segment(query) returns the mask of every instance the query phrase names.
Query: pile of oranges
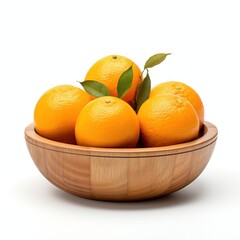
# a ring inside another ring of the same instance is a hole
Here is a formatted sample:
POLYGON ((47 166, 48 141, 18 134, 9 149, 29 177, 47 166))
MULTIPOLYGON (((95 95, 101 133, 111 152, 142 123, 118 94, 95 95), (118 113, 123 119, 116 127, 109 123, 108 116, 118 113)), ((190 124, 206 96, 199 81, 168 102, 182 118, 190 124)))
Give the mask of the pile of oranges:
MULTIPOLYGON (((125 57, 117 55, 111 55, 98 60, 88 71, 84 80, 79 87, 68 85, 59 85, 52 88, 47 91, 41 96, 36 104, 34 112, 34 118, 35 130, 39 135, 52 140, 72 144, 91 147, 125 148, 144 147, 156 147, 181 143, 193 140, 198 137, 200 128, 202 127, 204 120, 204 108, 200 97, 194 89, 184 83, 173 81, 164 82, 157 85, 151 89, 147 66, 143 69, 148 73, 144 79, 144 73, 133 61, 125 57)), ((152 58, 157 64, 164 60, 167 55, 157 55, 164 59, 152 58)))

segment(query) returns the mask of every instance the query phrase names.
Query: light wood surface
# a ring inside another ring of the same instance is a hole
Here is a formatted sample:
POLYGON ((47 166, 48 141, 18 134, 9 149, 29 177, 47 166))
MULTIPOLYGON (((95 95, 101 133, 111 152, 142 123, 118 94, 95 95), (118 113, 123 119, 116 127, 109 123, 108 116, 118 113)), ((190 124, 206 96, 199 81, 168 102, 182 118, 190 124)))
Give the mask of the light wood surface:
POLYGON ((57 187, 67 192, 86 198, 101 200, 120 201, 130 201, 147 199, 162 196, 176 191, 188 185, 199 176, 206 166, 213 152, 217 138, 217 128, 209 122, 205 122, 202 132, 198 139, 193 141, 181 144, 169 146, 152 148, 135 148, 127 149, 97 148, 85 147, 57 142, 49 140, 38 135, 34 130, 34 125, 31 124, 25 128, 25 139, 30 154, 35 164, 44 177, 57 187))

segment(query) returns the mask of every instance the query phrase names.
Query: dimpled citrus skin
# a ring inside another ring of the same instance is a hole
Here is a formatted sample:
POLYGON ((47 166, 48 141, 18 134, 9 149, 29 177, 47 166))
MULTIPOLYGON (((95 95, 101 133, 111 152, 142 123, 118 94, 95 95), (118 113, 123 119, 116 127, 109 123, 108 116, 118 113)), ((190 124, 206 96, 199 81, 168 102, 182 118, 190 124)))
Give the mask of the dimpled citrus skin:
POLYGON ((93 64, 88 71, 85 77, 85 80, 94 80, 103 83, 108 89, 111 95, 117 97, 117 87, 118 81, 120 77, 123 73, 124 72, 132 66, 133 72, 133 76, 132 83, 131 87, 124 97, 122 99, 127 102, 130 103, 135 99, 136 91, 138 86, 141 81, 141 71, 137 65, 131 60, 123 56, 117 55, 112 55, 104 57, 93 64))
POLYGON ((93 100, 85 106, 82 110, 79 115, 76 123, 75 132, 77 143, 79 145, 95 147, 107 147, 111 148, 124 147, 136 147, 139 137, 140 130, 138 118, 136 114, 129 104, 122 100, 118 98, 110 96, 105 96, 93 100))
POLYGON ((141 134, 141 139, 144 147, 156 147, 175 144, 186 142, 194 139, 198 137, 199 129, 199 120, 196 112, 192 105, 189 101, 182 97, 170 94, 164 94, 160 95, 157 95, 148 99, 143 104, 140 108, 138 114, 140 124, 141 134))
POLYGON ((39 99, 35 107, 34 114, 34 119, 35 129, 38 134, 46 138, 57 141, 72 144, 76 143, 74 130, 77 117, 82 108, 91 100, 91 96, 84 91, 77 87, 69 85, 59 85, 50 89, 43 94, 39 99))
POLYGON ((196 91, 194 89, 187 85, 181 82, 173 81, 169 81, 167 82, 161 83, 156 86, 151 90, 150 97, 161 94, 166 94, 166 93, 170 94, 174 94, 185 98, 192 104, 196 111, 198 115, 200 124, 200 128, 201 128, 204 122, 204 106, 202 101, 200 97, 196 91))

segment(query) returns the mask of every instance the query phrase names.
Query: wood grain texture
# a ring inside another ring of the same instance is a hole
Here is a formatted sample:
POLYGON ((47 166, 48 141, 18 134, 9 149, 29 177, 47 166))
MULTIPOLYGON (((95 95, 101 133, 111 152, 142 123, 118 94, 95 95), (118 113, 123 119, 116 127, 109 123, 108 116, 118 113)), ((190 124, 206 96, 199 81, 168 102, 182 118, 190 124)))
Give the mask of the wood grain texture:
POLYGON ((49 140, 40 136, 35 132, 33 123, 26 127, 25 132, 25 139, 30 154, 35 164, 44 177, 56 186, 65 191, 81 197, 100 200, 119 201, 129 201, 140 200, 159 197, 176 191, 186 186, 196 179, 203 171, 211 157, 217 140, 217 127, 206 121, 199 138, 193 141, 181 144, 162 147, 121 149, 84 147, 57 142, 49 140))

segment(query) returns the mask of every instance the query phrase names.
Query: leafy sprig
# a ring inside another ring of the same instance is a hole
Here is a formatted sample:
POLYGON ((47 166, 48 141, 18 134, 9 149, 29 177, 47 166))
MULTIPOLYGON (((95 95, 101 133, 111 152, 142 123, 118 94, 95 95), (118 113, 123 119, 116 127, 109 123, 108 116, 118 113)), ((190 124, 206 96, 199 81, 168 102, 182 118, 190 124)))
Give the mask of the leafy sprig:
MULTIPOLYGON (((143 69, 141 78, 142 77, 143 78, 142 82, 138 86, 134 102, 135 103, 130 105, 134 106, 136 113, 140 108, 141 106, 149 97, 151 89, 151 80, 149 74, 149 68, 151 68, 163 62, 170 53, 159 53, 150 57, 146 62, 143 69), (146 72, 146 76, 144 78, 143 76, 144 72, 146 72)), ((99 97, 112 95, 110 93, 110 92, 106 86, 102 83, 95 80, 87 80, 80 82, 80 83, 85 90, 87 92, 91 95, 97 98, 99 97)), ((131 65, 125 72, 123 72, 118 81, 117 88, 117 94, 118 98, 123 98, 127 93, 131 87, 132 83, 133 75, 133 70, 131 65)))

